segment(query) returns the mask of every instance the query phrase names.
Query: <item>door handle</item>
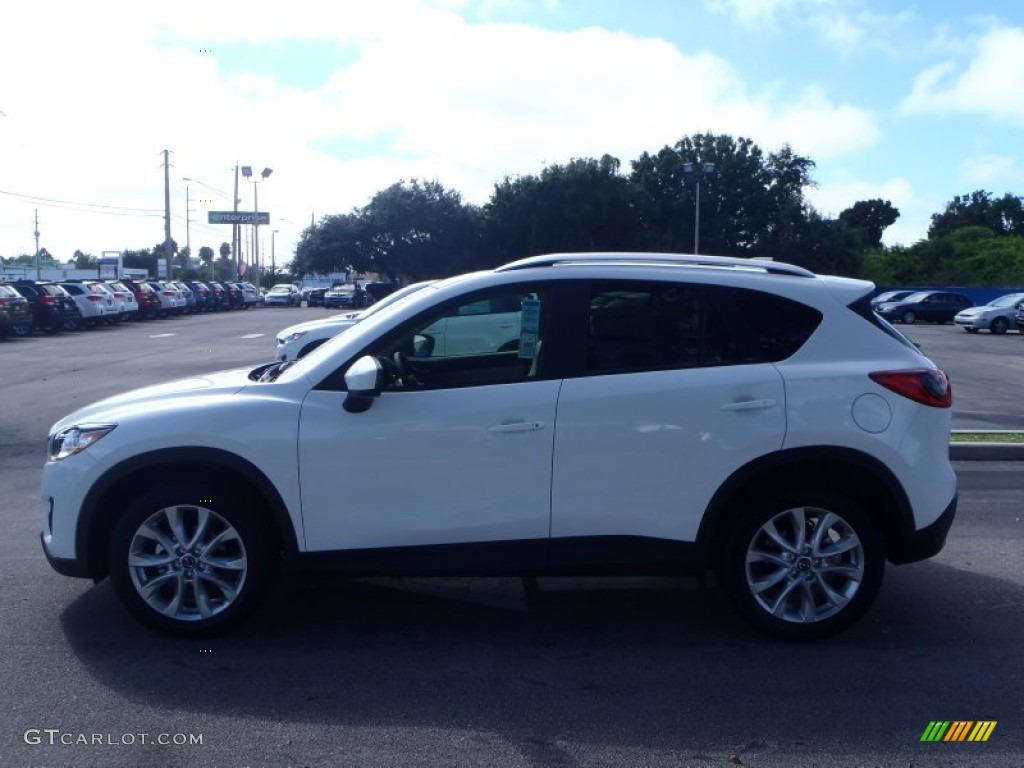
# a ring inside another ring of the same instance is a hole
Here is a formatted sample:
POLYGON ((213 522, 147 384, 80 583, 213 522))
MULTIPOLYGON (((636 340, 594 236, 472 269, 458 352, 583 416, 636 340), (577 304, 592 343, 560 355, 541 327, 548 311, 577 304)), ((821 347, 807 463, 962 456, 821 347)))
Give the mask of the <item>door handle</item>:
POLYGON ((746 411, 771 408, 777 404, 777 401, 773 399, 759 399, 728 403, 721 406, 721 410, 726 411, 746 411))
POLYGON ((489 427, 487 431, 498 434, 537 431, 544 428, 544 422, 538 421, 521 421, 496 425, 489 427))

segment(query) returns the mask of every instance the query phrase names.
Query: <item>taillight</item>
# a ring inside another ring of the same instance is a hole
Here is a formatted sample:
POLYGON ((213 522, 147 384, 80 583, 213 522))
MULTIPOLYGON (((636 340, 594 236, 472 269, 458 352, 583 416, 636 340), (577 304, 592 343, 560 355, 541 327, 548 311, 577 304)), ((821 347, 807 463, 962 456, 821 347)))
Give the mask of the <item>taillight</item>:
POLYGON ((952 390, 947 375, 940 369, 912 369, 910 370, 888 371, 870 373, 869 377, 875 382, 900 395, 919 403, 932 407, 949 408, 952 403, 952 390))
POLYGON ((88 295, 87 298, 89 301, 98 302, 102 300, 100 296, 96 295, 88 295))
POLYGON ((163 295, 170 297, 174 297, 176 295, 174 292, 170 291, 165 291, 164 290, 163 295))
POLYGON ((49 295, 45 295, 40 297, 40 301, 45 304, 55 304, 57 298, 49 295))
POLYGON ((124 294, 120 292, 114 292, 114 297, 118 299, 122 299, 124 298, 124 294))
POLYGON ((10 303, 10 299, 6 298, 0 297, 0 307, 5 307, 9 305, 10 303))

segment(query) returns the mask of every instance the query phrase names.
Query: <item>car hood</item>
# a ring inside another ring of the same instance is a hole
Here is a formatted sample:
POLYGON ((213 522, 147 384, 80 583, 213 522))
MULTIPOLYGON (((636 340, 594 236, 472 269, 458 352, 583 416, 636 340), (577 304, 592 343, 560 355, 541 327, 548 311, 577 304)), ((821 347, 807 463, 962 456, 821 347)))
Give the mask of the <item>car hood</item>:
POLYGON ((252 383, 247 377, 253 368, 246 367, 186 378, 134 390, 104 399, 83 407, 64 417, 51 428, 50 433, 69 426, 90 422, 116 421, 120 414, 145 408, 148 404, 158 401, 162 404, 171 398, 191 399, 233 395, 252 383))
POLYGON ((303 332, 307 332, 324 328, 336 328, 341 331, 359 322, 354 318, 347 315, 339 317, 332 317, 300 323, 286 328, 277 334, 280 339, 294 333, 303 332))

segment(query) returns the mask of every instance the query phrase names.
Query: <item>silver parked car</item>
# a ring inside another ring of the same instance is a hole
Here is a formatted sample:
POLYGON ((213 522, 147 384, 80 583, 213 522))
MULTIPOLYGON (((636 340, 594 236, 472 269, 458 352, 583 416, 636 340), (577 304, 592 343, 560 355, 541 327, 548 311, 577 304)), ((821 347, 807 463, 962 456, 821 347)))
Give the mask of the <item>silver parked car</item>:
POLYGON ((1018 309, 1024 304, 1024 293, 1014 293, 1002 296, 984 305, 971 307, 961 311, 954 318, 954 323, 969 333, 975 333, 982 329, 987 329, 994 334, 1002 334, 1017 325, 1016 321, 1018 309))

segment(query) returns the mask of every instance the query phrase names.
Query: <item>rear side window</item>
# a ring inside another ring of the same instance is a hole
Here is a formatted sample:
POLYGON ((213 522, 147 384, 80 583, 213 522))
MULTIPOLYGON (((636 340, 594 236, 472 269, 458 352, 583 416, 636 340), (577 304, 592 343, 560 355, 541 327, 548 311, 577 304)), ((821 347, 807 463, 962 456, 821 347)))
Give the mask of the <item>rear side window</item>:
POLYGON ((755 290, 738 288, 716 288, 716 292, 733 308, 739 321, 745 326, 743 333, 749 342, 749 352, 757 362, 778 362, 794 355, 816 330, 822 319, 822 315, 818 310, 793 300, 773 294, 755 290))
POLYGON ((605 373, 690 368, 743 363, 739 349, 718 310, 703 287, 679 283, 602 282, 592 284, 589 312, 589 326, 585 367, 588 373, 605 373))

